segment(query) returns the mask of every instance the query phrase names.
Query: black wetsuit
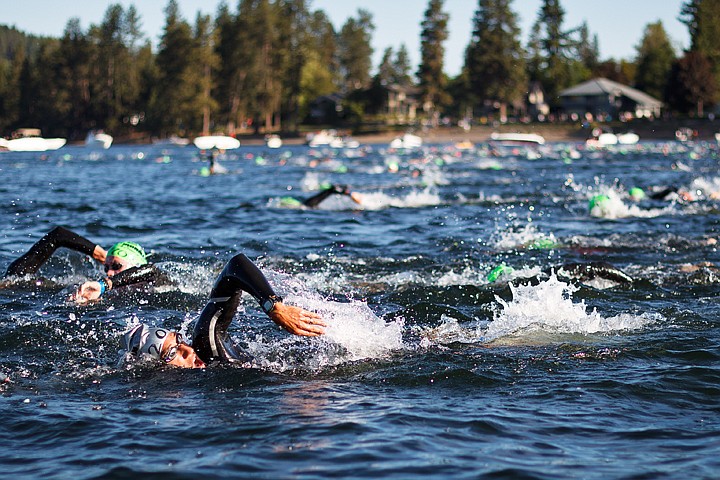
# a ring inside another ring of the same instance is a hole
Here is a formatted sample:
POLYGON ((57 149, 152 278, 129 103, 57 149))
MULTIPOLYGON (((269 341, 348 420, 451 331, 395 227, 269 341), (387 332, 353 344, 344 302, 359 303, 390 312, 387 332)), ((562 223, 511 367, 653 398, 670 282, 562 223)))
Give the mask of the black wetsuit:
MULTIPOLYGON (((77 251, 92 257, 94 251, 97 244, 63 227, 59 226, 53 229, 32 246, 29 251, 11 263, 6 272, 6 276, 22 276, 36 273, 40 268, 54 253, 57 249, 62 247, 77 251)), ((119 273, 112 277, 112 289, 142 283, 150 283, 154 285, 167 284, 171 283, 170 279, 153 264, 147 264, 130 268, 119 273)))
POLYGON ((339 186, 333 185, 328 188, 313 196, 303 201, 303 205, 312 208, 316 208, 319 204, 332 195, 338 194, 341 195, 350 195, 351 193, 347 186, 341 185, 339 186))
POLYGON ((211 292, 209 301, 203 310, 194 327, 192 345, 197 354, 206 364, 214 361, 235 362, 247 362, 252 358, 233 344, 228 335, 227 330, 233 319, 243 292, 249 292, 262 306, 269 302, 278 302, 282 300, 275 293, 265 277, 255 264, 244 255, 240 254, 232 258, 226 265, 216 282, 211 292))
POLYGON ((6 272, 6 276, 22 276, 36 273, 39 269, 53 254, 59 248, 64 247, 70 249, 92 256, 96 245, 95 243, 63 227, 58 226, 53 229, 32 246, 29 251, 11 263, 6 272))
POLYGON ((569 263, 548 269, 544 270, 544 273, 549 275, 551 271, 554 271, 558 277, 576 280, 580 282, 585 282, 600 278, 623 284, 632 284, 634 279, 614 266, 606 262, 591 262, 589 263, 569 263))

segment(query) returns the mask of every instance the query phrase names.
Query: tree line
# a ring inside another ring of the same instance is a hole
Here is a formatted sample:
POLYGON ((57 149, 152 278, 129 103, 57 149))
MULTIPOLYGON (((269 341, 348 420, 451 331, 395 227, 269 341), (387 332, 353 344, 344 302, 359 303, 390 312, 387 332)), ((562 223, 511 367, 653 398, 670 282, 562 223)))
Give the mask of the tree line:
POLYGON ((69 20, 61 38, 35 37, 9 27, 0 27, 0 132, 6 135, 18 127, 39 127, 47 135, 79 139, 92 129, 104 129, 116 135, 150 135, 155 136, 278 131, 295 132, 311 119, 313 100, 330 95, 337 99, 334 122, 341 127, 388 123, 383 106, 387 86, 400 86, 417 97, 421 121, 437 125, 442 119, 523 116, 529 84, 541 85, 550 106, 550 119, 559 108, 559 91, 599 75, 637 88, 665 102, 667 115, 703 116, 716 104, 720 79, 720 1, 690 0, 682 4, 678 16, 688 27, 692 43, 686 52, 677 52, 660 21, 646 25, 634 59, 600 59, 598 39, 585 24, 569 27, 564 24, 565 13, 560 0, 543 0, 526 43, 522 43, 517 13, 512 9, 512 0, 478 0, 461 73, 451 78, 444 71, 445 42, 448 37, 448 13, 444 11, 444 0, 429 0, 422 20, 420 62, 413 72, 405 44, 387 48, 375 70, 372 64, 373 15, 361 8, 337 30, 323 11, 310 9, 310 0, 239 0, 234 10, 222 2, 213 16, 198 13, 192 23, 184 18, 176 0, 169 0, 165 9, 165 24, 156 50, 142 31, 142 21, 134 6, 109 5, 101 23, 84 30, 76 17, 69 20))

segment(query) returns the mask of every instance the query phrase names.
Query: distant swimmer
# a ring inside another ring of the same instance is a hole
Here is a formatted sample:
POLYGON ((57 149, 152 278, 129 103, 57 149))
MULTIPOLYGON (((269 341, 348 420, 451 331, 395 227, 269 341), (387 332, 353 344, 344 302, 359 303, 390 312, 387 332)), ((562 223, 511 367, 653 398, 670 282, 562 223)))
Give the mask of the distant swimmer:
MULTIPOLYGON (((621 270, 609 263, 605 262, 591 262, 587 263, 568 263, 544 269, 541 276, 549 276, 554 272, 558 278, 587 284, 595 280, 606 280, 618 284, 629 285, 634 282, 633 278, 621 270)), ((495 267, 488 273, 487 278, 488 282, 492 283, 504 276, 512 274, 513 268, 504 264, 495 267)), ((527 280, 521 278, 520 281, 527 280)))
POLYGON ((319 208, 322 202, 335 195, 343 195, 348 197, 357 204, 361 204, 361 196, 356 192, 352 192, 347 185, 334 185, 334 183, 317 194, 302 201, 292 197, 283 197, 281 200, 281 204, 285 206, 304 206, 310 208, 319 208))
POLYGON ((237 310, 243 292, 247 292, 255 298, 264 312, 277 324, 292 334, 303 336, 314 336, 323 335, 326 324, 318 314, 295 306, 286 305, 281 297, 276 294, 259 268, 243 254, 238 254, 228 262, 219 276, 210 294, 210 298, 194 326, 192 342, 188 343, 178 332, 162 328, 155 328, 142 324, 136 326, 122 337, 122 360, 148 359, 183 368, 202 368, 211 363, 248 363, 252 357, 233 343, 227 332, 237 310))
POLYGON ((146 253, 141 246, 133 242, 117 242, 106 251, 103 247, 63 227, 59 226, 53 229, 32 246, 29 251, 11 263, 6 272, 6 276, 14 276, 19 277, 36 274, 58 248, 66 248, 83 253, 104 264, 104 268, 107 276, 96 281, 90 281, 83 283, 72 299, 81 302, 97 299, 107 291, 125 286, 143 283, 154 284, 169 282, 169 279, 152 264, 148 263, 146 253))

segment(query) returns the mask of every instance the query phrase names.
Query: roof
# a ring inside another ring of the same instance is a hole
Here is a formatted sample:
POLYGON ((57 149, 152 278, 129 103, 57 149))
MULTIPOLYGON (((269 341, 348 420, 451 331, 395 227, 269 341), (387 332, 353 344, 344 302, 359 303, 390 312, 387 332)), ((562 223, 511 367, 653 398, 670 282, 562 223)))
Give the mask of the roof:
POLYGON ((641 91, 633 88, 605 78, 598 77, 569 88, 560 92, 560 97, 585 96, 590 96, 619 95, 627 97, 641 105, 655 107, 662 107, 662 102, 641 91))

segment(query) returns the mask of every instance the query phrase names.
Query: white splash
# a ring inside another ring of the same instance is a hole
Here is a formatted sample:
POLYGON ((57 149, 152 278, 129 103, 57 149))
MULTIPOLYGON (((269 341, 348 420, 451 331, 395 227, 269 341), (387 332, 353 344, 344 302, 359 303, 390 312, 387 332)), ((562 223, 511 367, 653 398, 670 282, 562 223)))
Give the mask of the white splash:
POLYGON ((443 315, 441 324, 434 328, 419 332, 423 338, 421 344, 425 346, 436 344, 442 345, 455 342, 468 343, 503 343, 544 344, 559 341, 559 336, 576 335, 585 336, 640 329, 659 320, 657 315, 645 314, 638 315, 626 314, 605 318, 594 309, 590 312, 583 301, 573 303, 572 294, 579 288, 562 282, 553 274, 548 280, 535 285, 510 286, 514 298, 508 302, 496 296, 498 304, 495 309, 492 321, 479 321, 463 324, 453 318, 443 315))
POLYGON ((626 314, 608 318, 604 318, 594 309, 588 312, 584 301, 574 303, 571 295, 580 288, 560 281, 553 273, 549 279, 535 286, 529 285, 514 286, 509 284, 514 299, 508 302, 498 297, 495 297, 503 310, 497 311, 484 334, 486 340, 491 341, 506 336, 538 332, 586 335, 590 334, 639 329, 655 321, 651 318, 643 315, 637 316, 626 314))
POLYGON ((388 195, 382 192, 360 192, 361 196, 362 206, 363 210, 380 210, 392 207, 399 208, 414 208, 437 205, 441 204, 439 195, 430 188, 413 191, 402 197, 388 195))

